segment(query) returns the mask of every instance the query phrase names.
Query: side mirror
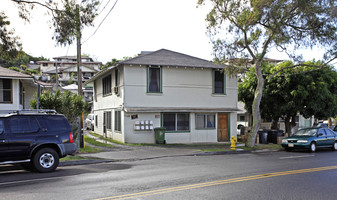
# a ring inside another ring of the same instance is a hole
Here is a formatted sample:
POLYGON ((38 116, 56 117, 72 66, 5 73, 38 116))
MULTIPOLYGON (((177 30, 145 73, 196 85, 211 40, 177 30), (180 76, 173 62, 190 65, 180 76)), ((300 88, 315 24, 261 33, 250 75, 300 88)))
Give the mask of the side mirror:
POLYGON ((324 134, 320 133, 316 136, 319 137, 324 136, 322 135, 324 134))

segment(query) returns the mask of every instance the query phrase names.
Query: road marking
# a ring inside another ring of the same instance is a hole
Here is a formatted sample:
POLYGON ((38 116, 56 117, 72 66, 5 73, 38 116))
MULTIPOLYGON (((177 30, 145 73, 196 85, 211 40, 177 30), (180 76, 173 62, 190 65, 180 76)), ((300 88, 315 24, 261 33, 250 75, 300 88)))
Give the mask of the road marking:
POLYGON ((103 200, 120 199, 118 200, 133 198, 142 197, 161 194, 180 191, 193 189, 213 186, 226 184, 254 180, 272 177, 288 175, 306 173, 321 171, 337 169, 337 166, 329 166, 325 167, 313 168, 305 169, 286 171, 284 171, 271 173, 255 175, 251 176, 235 178, 231 179, 227 179, 216 181, 207 182, 176 187, 166 188, 155 190, 145 191, 143 192, 127 194, 114 196, 95 199, 96 200, 103 200))
POLYGON ((280 159, 287 159, 300 158, 309 157, 313 157, 316 155, 305 155, 301 156, 292 156, 284 157, 280 157, 280 159))

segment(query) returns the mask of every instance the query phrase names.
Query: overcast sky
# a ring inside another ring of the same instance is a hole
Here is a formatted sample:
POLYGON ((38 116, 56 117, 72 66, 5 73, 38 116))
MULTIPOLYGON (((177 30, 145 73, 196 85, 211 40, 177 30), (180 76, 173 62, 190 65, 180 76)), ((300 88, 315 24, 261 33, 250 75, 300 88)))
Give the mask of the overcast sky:
MULTIPOLYGON (((206 24, 205 19, 209 9, 207 6, 197 7, 197 0, 119 0, 115 7, 107 17, 95 34, 88 40, 87 40, 94 32, 112 7, 116 0, 103 0, 99 10, 101 10, 107 4, 104 10, 95 21, 95 27, 85 27, 83 31, 82 46, 82 54, 86 54, 98 61, 105 63, 109 61, 113 58, 120 59, 126 56, 132 57, 138 54, 142 51, 154 51, 164 48, 208 60, 212 60, 212 47, 210 40, 206 34, 206 24)), ((15 28, 15 33, 20 37, 23 45, 23 50, 29 54, 36 57, 42 56, 50 59, 60 56, 69 56, 76 55, 76 41, 69 47, 58 47, 52 39, 53 33, 53 29, 49 29, 50 23, 50 16, 45 15, 45 9, 41 7, 37 7, 31 15, 31 23, 27 24, 23 20, 19 19, 17 9, 13 3, 9 0, 1 0, 0 12, 3 9, 11 22, 11 28, 15 28)), ((282 59, 287 59, 287 57, 275 51, 267 55, 269 58, 282 59)), ((305 59, 312 59, 320 53, 307 50, 305 59)))

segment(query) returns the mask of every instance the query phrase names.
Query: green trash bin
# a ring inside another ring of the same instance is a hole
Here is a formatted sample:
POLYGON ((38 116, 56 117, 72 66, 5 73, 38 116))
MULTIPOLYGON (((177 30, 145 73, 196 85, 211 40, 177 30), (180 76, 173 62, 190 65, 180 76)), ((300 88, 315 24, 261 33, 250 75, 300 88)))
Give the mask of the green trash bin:
POLYGON ((155 135, 155 140, 156 144, 165 144, 165 130, 167 129, 160 127, 154 129, 155 135))

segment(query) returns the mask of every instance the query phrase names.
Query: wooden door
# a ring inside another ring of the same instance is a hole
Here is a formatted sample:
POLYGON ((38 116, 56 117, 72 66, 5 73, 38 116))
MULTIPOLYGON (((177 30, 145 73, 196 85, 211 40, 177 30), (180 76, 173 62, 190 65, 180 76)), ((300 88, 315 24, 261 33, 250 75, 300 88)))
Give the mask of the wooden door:
POLYGON ((218 116, 218 141, 221 142, 225 141, 229 141, 229 137, 228 134, 229 136, 228 125, 228 114, 224 113, 219 113, 218 116))

